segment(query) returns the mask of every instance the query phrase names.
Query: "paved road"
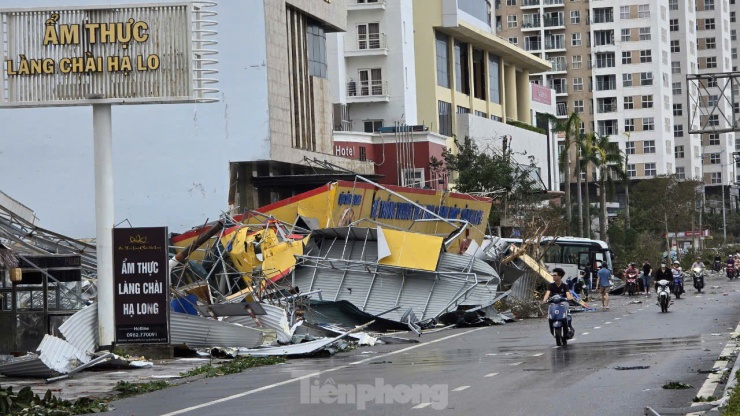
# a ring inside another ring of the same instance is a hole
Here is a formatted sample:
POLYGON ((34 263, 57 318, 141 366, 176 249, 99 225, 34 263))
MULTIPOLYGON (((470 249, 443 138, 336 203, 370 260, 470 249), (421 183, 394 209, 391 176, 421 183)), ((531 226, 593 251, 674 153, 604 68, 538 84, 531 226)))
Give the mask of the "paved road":
POLYGON ((115 403, 112 415, 277 415, 290 414, 311 415, 356 414, 385 415, 433 413, 463 415, 642 415, 645 406, 666 407, 688 406, 708 376, 703 371, 710 370, 740 320, 740 282, 729 282, 718 276, 707 279, 707 293, 700 295, 687 286, 688 296, 676 301, 667 314, 661 314, 654 298, 614 296, 611 309, 573 315, 577 336, 566 348, 556 348, 543 320, 528 320, 502 326, 448 330, 425 335, 419 344, 364 347, 326 359, 291 360, 284 365, 252 369, 238 375, 203 380, 115 403), (660 387, 668 381, 680 381, 694 386, 687 390, 665 390, 660 387), (619 366, 650 366, 641 370, 615 370, 619 366), (338 389, 346 404, 338 403, 332 389, 338 389), (630 304, 635 298, 643 303, 630 304))

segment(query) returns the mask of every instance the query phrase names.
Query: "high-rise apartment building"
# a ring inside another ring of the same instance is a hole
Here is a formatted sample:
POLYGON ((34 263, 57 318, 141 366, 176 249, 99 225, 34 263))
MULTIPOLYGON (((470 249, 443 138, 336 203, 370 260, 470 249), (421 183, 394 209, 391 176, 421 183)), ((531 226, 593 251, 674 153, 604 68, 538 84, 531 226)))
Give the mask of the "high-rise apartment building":
MULTIPOLYGON (((629 157, 627 169, 630 178, 639 179, 675 173, 684 178, 703 178, 708 186, 731 183, 734 170, 732 154, 735 149, 735 133, 708 133, 701 136, 688 134, 691 125, 707 124, 725 128, 727 123, 718 114, 705 116, 706 120, 689 120, 689 93, 695 98, 700 91, 687 91, 686 75, 730 71, 738 53, 732 53, 732 22, 738 6, 726 0, 623 0, 617 3, 603 0, 499 0, 496 4, 497 27, 500 36, 551 62, 552 71, 533 75, 533 81, 550 86, 557 92, 558 117, 564 118, 576 111, 583 121, 581 131, 609 135, 629 157)), ((701 105, 711 107, 720 97, 719 86, 708 80, 701 105)), ((729 103, 718 109, 727 115, 732 111, 729 103)))

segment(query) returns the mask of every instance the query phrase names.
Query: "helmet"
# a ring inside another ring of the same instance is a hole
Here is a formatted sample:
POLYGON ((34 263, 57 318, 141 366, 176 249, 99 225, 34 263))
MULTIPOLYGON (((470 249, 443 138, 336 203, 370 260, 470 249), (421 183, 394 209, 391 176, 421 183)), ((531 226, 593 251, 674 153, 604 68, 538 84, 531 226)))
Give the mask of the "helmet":
POLYGON ((678 261, 674 261, 673 264, 676 265, 680 264, 680 262, 678 261))

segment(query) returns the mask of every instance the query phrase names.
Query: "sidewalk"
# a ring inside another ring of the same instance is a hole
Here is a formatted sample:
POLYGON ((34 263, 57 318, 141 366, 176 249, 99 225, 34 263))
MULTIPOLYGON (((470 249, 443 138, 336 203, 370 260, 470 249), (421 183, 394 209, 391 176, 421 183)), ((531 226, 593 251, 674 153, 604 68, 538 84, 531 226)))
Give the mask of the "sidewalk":
MULTIPOLYGON (((114 395, 114 387, 120 380, 132 383, 143 383, 159 380, 168 380, 179 379, 181 373, 211 362, 210 358, 178 358, 169 360, 156 360, 151 368, 128 369, 122 370, 118 369, 89 371, 85 371, 75 374, 70 378, 47 384, 44 379, 35 378, 11 378, 0 376, 0 387, 13 387, 15 392, 26 386, 30 386, 34 392, 43 396, 47 390, 51 390, 53 394, 63 399, 72 400, 82 397, 89 397, 102 398, 114 395)), ((230 360, 213 359, 213 363, 225 362, 230 360)))

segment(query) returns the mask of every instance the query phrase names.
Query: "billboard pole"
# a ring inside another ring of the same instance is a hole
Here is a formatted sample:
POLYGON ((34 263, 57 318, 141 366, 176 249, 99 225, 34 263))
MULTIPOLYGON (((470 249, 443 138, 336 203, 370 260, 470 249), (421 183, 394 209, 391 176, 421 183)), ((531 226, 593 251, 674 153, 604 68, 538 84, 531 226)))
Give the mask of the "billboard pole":
POLYGON ((114 205, 113 182, 112 153, 112 131, 111 104, 93 104, 94 158, 96 222, 97 266, 97 282, 98 324, 99 344, 101 349, 111 349, 115 339, 113 262, 113 255, 112 234, 114 222, 114 205))

